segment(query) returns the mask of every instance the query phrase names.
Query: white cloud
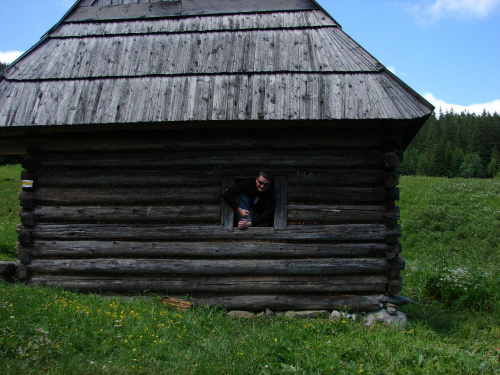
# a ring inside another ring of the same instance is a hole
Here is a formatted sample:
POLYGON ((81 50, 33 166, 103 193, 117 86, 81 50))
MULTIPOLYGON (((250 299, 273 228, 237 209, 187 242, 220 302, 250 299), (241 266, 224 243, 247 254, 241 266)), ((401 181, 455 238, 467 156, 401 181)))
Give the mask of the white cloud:
POLYGON ((489 16, 500 9, 500 0, 424 0, 412 7, 412 11, 420 22, 427 22, 430 20, 435 20, 448 17, 464 19, 481 19, 489 16))
POLYGON ((398 74, 396 72, 396 68, 394 66, 391 66, 387 67, 388 70, 394 74, 398 74))
POLYGON ((491 113, 500 113, 500 99, 494 100, 490 102, 481 104, 474 104, 466 106, 448 103, 443 100, 437 98, 431 93, 425 93, 424 98, 436 107, 435 111, 438 115, 440 111, 444 113, 453 111, 453 112, 458 114, 463 112, 474 113, 480 115, 485 111, 491 113))
POLYGON ((9 64, 18 58, 24 52, 18 51, 8 51, 4 52, 0 51, 0 62, 7 63, 9 64))

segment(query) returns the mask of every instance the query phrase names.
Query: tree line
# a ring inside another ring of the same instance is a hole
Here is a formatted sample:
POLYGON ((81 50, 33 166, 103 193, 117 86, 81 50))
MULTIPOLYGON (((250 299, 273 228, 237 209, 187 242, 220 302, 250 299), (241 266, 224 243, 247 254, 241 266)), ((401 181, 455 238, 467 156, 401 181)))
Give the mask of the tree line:
POLYGON ((8 66, 8 64, 0 62, 0 71, 1 71, 8 66))
POLYGON ((404 154, 404 160, 400 166, 401 173, 407 175, 415 175, 470 178, 475 177, 483 178, 500 176, 500 115, 496 113, 492 114, 485 112, 481 115, 467 113, 465 112, 458 114, 451 111, 437 115, 433 113, 406 150, 404 154))

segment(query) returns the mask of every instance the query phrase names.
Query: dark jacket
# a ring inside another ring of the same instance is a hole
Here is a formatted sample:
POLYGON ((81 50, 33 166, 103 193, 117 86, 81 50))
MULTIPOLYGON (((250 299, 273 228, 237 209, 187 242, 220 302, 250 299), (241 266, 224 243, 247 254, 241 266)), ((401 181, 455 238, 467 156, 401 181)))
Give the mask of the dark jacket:
POLYGON ((249 179, 237 183, 229 188, 223 195, 223 197, 230 206, 235 210, 237 210, 238 206, 235 200, 237 196, 243 193, 247 194, 249 198, 251 207, 254 212, 252 220, 252 225, 257 226, 265 222, 272 223, 274 222, 274 213, 276 204, 274 184, 272 185, 265 191, 261 193, 257 189, 255 179, 249 179))

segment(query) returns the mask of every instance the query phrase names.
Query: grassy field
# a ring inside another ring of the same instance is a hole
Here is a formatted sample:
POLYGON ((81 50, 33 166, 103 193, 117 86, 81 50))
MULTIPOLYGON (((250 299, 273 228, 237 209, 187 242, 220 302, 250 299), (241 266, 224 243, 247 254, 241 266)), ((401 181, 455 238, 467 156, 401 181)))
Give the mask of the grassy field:
MULTIPOLYGON (((228 318, 223 310, 202 307, 183 312, 167 309, 158 298, 127 298, 84 295, 56 289, 0 284, 0 374, 50 373, 54 374, 352 374, 500 374, 500 294, 499 275, 500 181, 404 177, 401 181, 401 216, 403 252, 407 262, 402 295, 412 298, 412 303, 400 309, 410 318, 407 325, 399 329, 382 326, 367 327, 358 321, 292 320, 282 316, 241 320, 228 318)), ((0 227, 2 239, 0 251, 4 259, 11 259, 15 252, 19 166, 0 167, 0 227)))

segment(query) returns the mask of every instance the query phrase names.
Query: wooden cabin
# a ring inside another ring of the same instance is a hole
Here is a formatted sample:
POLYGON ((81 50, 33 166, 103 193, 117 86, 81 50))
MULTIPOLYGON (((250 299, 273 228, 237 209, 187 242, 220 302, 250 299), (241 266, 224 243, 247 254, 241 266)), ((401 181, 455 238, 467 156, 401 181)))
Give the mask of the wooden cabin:
POLYGON ((398 165, 403 151, 434 109, 346 34, 338 23, 313 0, 81 0, 31 49, 0 74, 0 154, 24 154, 23 188, 20 194, 19 261, 17 276, 32 285, 56 286, 84 292, 149 293, 186 297, 201 305, 222 305, 229 309, 341 309, 377 310, 383 301, 400 301, 402 260, 398 219, 398 165), (221 200, 221 192, 240 178, 254 177, 262 167, 274 171, 277 205, 273 227, 241 230, 233 226, 233 211, 221 200))

